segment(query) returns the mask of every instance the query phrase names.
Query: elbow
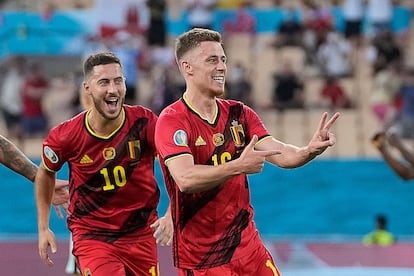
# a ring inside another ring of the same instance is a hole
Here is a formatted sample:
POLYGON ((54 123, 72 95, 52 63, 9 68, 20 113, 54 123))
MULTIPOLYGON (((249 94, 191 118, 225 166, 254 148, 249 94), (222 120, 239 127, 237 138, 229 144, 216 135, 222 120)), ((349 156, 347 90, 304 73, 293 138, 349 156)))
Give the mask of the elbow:
POLYGON ((191 193, 191 188, 186 186, 180 185, 178 185, 180 192, 185 193, 191 193))
POLYGON ((191 181, 188 179, 183 179, 185 180, 177 181, 176 182, 176 183, 180 191, 181 192, 187 194, 202 192, 206 190, 207 190, 203 185, 199 185, 193 181, 191 181))
POLYGON ((186 179, 182 178, 178 179, 176 179, 175 182, 178 187, 180 191, 180 192, 185 193, 190 193, 192 192, 192 188, 190 184, 186 179))

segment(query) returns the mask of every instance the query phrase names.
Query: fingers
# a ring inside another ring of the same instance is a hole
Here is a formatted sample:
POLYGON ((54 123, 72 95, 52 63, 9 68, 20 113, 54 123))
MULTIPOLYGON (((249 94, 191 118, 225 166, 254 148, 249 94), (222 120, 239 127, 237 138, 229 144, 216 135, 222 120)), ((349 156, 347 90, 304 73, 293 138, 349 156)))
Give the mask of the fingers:
POLYGON ((253 135, 252 139, 251 140, 247 146, 245 147, 248 148, 254 148, 255 144, 257 143, 258 139, 257 135, 253 135))
POLYGON ((339 111, 338 113, 337 111, 326 124, 325 127, 328 131, 333 125, 340 115, 339 111))
POLYGON ((66 213, 68 213, 69 207, 69 202, 65 202, 67 203, 62 204, 62 207, 66 213))
POLYGON ((56 253, 57 249, 57 245, 56 242, 52 242, 50 243, 51 251, 52 253, 56 253))
POLYGON ((160 225, 159 220, 157 220, 152 224, 149 226, 152 228, 156 228, 160 225))
POLYGON ((324 112, 322 115, 321 119, 319 123, 318 130, 319 132, 322 131, 325 126, 325 124, 328 114, 327 112, 324 112))
POLYGON ((322 115, 321 119, 319 123, 318 129, 319 131, 328 130, 332 127, 335 122, 340 115, 339 111, 338 113, 337 111, 330 119, 326 124, 326 122, 328 115, 327 111, 326 113, 325 111, 322 115))
POLYGON ((59 205, 54 205, 55 210, 57 214, 60 219, 64 219, 62 218, 64 217, 60 209, 59 205))
POLYGON ((328 133, 329 139, 328 138, 329 142, 329 146, 332 146, 336 144, 336 138, 334 134, 332 133, 328 133))
MULTIPOLYGON (((39 249, 39 254, 41 259, 45 264, 49 266, 53 266, 54 264, 52 260, 50 258, 48 254, 48 251, 46 247, 46 249, 42 248, 43 249, 39 249)), ((56 248, 55 246, 54 251, 52 248, 52 253, 54 253, 56 252, 56 248)))
POLYGON ((171 245, 172 239, 173 237, 172 232, 173 234, 172 226, 168 225, 169 221, 167 221, 165 217, 162 217, 149 226, 156 229, 155 230, 153 236, 156 240, 156 243, 161 245, 163 246, 167 245, 171 245))
POLYGON ((53 266, 53 261, 49 258, 48 254, 47 249, 40 249, 39 252, 40 257, 43 262, 47 265, 49 266, 53 266))

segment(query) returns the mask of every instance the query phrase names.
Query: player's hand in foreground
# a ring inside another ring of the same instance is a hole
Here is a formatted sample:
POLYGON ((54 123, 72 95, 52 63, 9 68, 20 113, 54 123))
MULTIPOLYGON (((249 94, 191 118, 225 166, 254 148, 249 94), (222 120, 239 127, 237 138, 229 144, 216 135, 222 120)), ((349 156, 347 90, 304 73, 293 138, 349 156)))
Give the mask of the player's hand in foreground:
POLYGON ((56 253, 57 249, 57 244, 55 236, 53 232, 49 229, 46 230, 41 232, 39 232, 39 239, 38 244, 39 254, 41 259, 44 263, 50 267, 54 264, 52 260, 50 259, 48 251, 50 246, 51 253, 56 253))
POLYGON ((269 150, 265 151, 255 150, 255 144, 257 143, 258 139, 257 135, 253 135, 253 136, 250 142, 244 149, 242 153, 238 159, 242 172, 248 174, 252 174, 261 172, 263 168, 267 157, 274 155, 281 154, 280 150, 269 150))
POLYGON ((327 123, 328 112, 324 112, 319 123, 318 129, 317 129, 308 145, 309 152, 314 155, 318 155, 324 152, 328 147, 333 146, 336 142, 336 138, 334 134, 330 130, 339 116, 340 116, 340 113, 336 113, 330 118, 327 123))

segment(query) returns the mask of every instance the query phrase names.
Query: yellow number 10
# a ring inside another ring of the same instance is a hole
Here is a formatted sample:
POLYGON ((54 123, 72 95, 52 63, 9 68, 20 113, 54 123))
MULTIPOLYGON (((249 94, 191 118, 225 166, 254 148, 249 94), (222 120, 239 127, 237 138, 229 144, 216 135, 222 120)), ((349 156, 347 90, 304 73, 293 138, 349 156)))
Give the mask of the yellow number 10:
POLYGON ((113 169, 112 173, 115 184, 112 184, 109 175, 108 169, 106 168, 101 169, 100 172, 103 176, 105 181, 105 185, 103 186, 103 190, 106 191, 115 189, 115 185, 119 187, 123 187, 126 183, 126 176, 125 169, 121 166, 117 166, 113 169))

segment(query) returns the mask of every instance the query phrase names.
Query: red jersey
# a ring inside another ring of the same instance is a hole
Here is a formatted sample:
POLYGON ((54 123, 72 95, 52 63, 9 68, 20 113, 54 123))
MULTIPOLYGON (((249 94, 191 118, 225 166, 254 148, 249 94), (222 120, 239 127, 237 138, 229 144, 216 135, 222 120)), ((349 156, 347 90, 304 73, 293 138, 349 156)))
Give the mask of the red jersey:
POLYGON ((83 112, 71 119, 53 128, 43 143, 42 161, 45 168, 50 171, 58 171, 66 161, 69 166, 69 184, 70 202, 68 220, 68 227, 72 232, 74 241, 91 239, 112 242, 124 238, 134 238, 152 234, 153 230, 148 226, 158 218, 156 209, 159 201, 160 193, 154 175, 154 159, 156 154, 154 140, 154 133, 157 116, 150 110, 140 106, 131 106, 125 105, 122 111, 123 120, 121 125, 108 137, 97 136, 87 124, 88 111, 83 112))
POLYGON ((216 99, 217 113, 212 124, 203 118, 182 98, 163 110, 160 116, 156 128, 156 144, 160 157, 160 162, 163 170, 166 187, 170 197, 172 215, 174 223, 174 238, 173 245, 174 265, 180 268, 197 269, 206 269, 222 265, 248 254, 257 249, 261 242, 254 222, 247 176, 243 174, 230 179, 220 186, 204 192, 196 193, 182 193, 171 176, 164 162, 181 155, 192 154, 195 164, 209 165, 214 166, 238 158, 255 133, 259 137, 259 141, 270 136, 257 115, 251 108, 237 101, 216 99))

